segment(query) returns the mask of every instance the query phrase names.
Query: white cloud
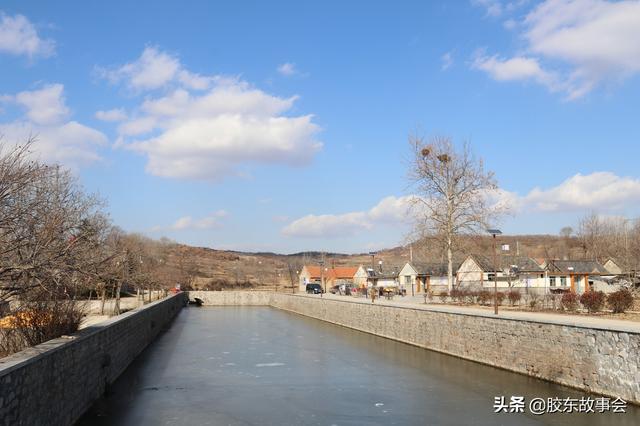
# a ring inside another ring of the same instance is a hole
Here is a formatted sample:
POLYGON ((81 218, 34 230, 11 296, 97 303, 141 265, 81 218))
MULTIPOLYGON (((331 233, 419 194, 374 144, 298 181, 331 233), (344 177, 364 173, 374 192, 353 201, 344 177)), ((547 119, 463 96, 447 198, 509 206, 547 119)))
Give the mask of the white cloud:
POLYGON ((100 110, 95 113, 95 117, 101 121, 114 122, 123 121, 127 119, 127 114, 123 108, 115 108, 117 109, 105 110, 100 110))
POLYGON ((40 38, 34 26, 25 16, 21 15, 10 16, 0 11, 0 52, 4 52, 15 55, 25 55, 31 58, 38 56, 49 57, 55 53, 55 44, 52 40, 40 38))
POLYGON ((203 90, 208 88, 212 82, 212 78, 193 73, 184 69, 178 58, 160 50, 155 47, 146 47, 138 59, 113 69, 97 68, 99 74, 113 83, 124 82, 131 89, 136 91, 153 90, 166 87, 170 83, 175 83, 194 90, 203 90))
POLYGON ((558 90, 558 85, 557 78, 550 73, 542 69, 537 59, 525 57, 515 57, 508 59, 502 59, 496 56, 489 57, 485 56, 477 56, 473 62, 472 67, 486 72, 494 79, 498 81, 532 80, 538 83, 546 86, 553 91, 558 90))
POLYGON ((533 74, 521 74, 520 79, 532 79, 553 90, 560 90, 570 99, 580 98, 599 85, 613 81, 619 82, 640 72, 640 2, 628 0, 622 1, 588 0, 547 0, 534 7, 520 23, 518 27, 522 29, 520 36, 526 43, 524 54, 518 54, 513 59, 526 58, 537 63, 539 70, 533 74), (540 74, 558 76, 556 84, 550 86, 545 79, 538 78, 540 74))
POLYGON ((451 52, 446 52, 448 53, 443 54, 441 58, 441 62, 442 62, 441 66, 441 70, 445 71, 446 70, 452 66, 453 62, 453 57, 451 52))
POLYGON ((100 157, 97 152, 97 147, 107 144, 107 137, 102 133, 85 125, 69 119, 70 113, 65 101, 63 84, 51 84, 37 90, 21 92, 15 95, 0 95, 0 100, 5 103, 12 103, 25 108, 25 115, 11 122, 0 123, 0 133, 3 137, 4 142, 12 144, 22 143, 31 137, 36 138, 33 148, 37 156, 43 161, 59 163, 75 168, 97 161, 100 157))
MULTIPOLYGON (((119 145, 147 156, 147 172, 157 176, 211 180, 219 180, 230 175, 241 175, 240 168, 251 163, 299 165, 307 164, 323 145, 314 137, 319 130, 311 115, 293 116, 288 114, 298 97, 283 98, 266 93, 236 78, 213 76, 207 80, 211 86, 205 91, 194 91, 194 79, 187 83, 167 73, 159 77, 136 80, 135 87, 165 88, 165 92, 155 97, 148 97, 132 112, 131 118, 118 125, 119 145)), ((177 60, 153 48, 147 48, 143 54, 145 64, 154 62, 157 57, 164 63, 172 65, 168 68, 189 74, 177 60)), ((126 69, 157 68, 127 64, 126 69)), ((154 74, 145 71, 131 75, 154 74)))
POLYGON ((640 200, 640 179, 618 176, 610 172, 597 172, 587 175, 577 174, 569 178, 557 186, 547 189, 534 188, 521 201, 523 208, 531 208, 537 211, 565 211, 580 210, 613 211, 636 205, 640 200))
POLYGON ((14 101, 27 109, 26 115, 34 124, 45 125, 59 123, 68 117, 70 112, 66 105, 65 99, 63 94, 64 86, 61 84, 53 84, 45 86, 41 89, 32 91, 24 91, 17 94, 13 97, 14 101))
POLYGON ((362 231, 373 229, 375 225, 386 224, 400 224, 406 221, 412 196, 398 197, 390 196, 381 200, 378 204, 367 211, 359 211, 333 215, 307 215, 290 223, 281 230, 283 234, 290 237, 312 238, 321 237, 328 238, 350 236, 362 231))
POLYGON ((282 229, 283 234, 290 237, 301 237, 305 238, 322 237, 328 238, 350 236, 355 234, 359 231, 371 229, 372 225, 368 220, 365 212, 353 212, 337 215, 308 215, 294 221, 282 229))
MULTIPOLYGON (((539 213, 588 211, 609 212, 619 212, 638 205, 640 201, 640 179, 618 176, 610 172, 596 172, 588 175, 576 174, 558 185, 547 189, 535 188, 523 195, 500 189, 487 194, 489 205, 506 209, 512 213, 539 213)), ((298 219, 285 226, 281 231, 284 236, 303 238, 331 238, 352 236, 361 232, 371 230, 380 225, 387 224, 398 226, 409 223, 412 213, 411 207, 413 195, 401 197, 390 196, 381 200, 378 204, 367 211, 357 211, 340 214, 315 215, 311 214, 298 219)))
POLYGON ((184 216, 179 218, 172 224, 166 227, 158 226, 152 228, 152 232, 167 231, 200 230, 216 228, 223 226, 220 220, 228 216, 228 212, 224 210, 218 210, 204 217, 195 219, 191 216, 184 216))
POLYGON ((285 63, 278 66, 277 71, 282 75, 286 76, 290 76, 298 74, 299 72, 296 67, 295 64, 291 63, 285 63))
POLYGON ((471 3, 477 6, 484 8, 488 16, 495 17, 502 15, 503 11, 503 7, 501 1, 497 0, 471 0, 471 3))
POLYGON ((61 163, 73 168, 87 165, 100 159, 97 148, 106 144, 108 139, 104 134, 94 129, 74 121, 51 125, 41 126, 28 121, 21 120, 8 123, 0 123, 0 133, 3 137, 3 141, 12 144, 24 143, 31 136, 36 138, 33 148, 37 156, 44 161, 54 163, 61 163))

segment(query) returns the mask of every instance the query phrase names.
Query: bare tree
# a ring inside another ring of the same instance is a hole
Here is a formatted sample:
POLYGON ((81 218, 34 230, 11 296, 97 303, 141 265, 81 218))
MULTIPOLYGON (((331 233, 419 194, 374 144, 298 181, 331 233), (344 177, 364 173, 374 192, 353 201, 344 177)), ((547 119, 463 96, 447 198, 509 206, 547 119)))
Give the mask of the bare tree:
POLYGON ((77 301, 93 286, 96 277, 95 272, 105 260, 100 250, 109 221, 101 211, 102 203, 96 197, 86 194, 71 173, 58 166, 46 165, 30 159, 29 150, 32 140, 24 145, 7 150, 0 144, 0 300, 11 301, 11 317, 17 324, 3 337, 1 351, 5 353, 25 345, 33 345, 57 336, 75 331, 82 317, 82 304, 77 301))
POLYGON ((565 238, 569 238, 573 235, 574 231, 572 227, 570 226, 566 226, 560 229, 560 235, 565 238))
POLYGON ((421 235, 432 236, 444 250, 446 256, 449 291, 453 288, 453 254, 459 243, 459 236, 482 233, 504 211, 506 206, 490 201, 491 193, 498 188, 492 172, 485 172, 483 162, 472 154, 468 143, 457 150, 449 137, 436 137, 427 141, 421 137, 411 137, 412 159, 408 175, 416 194, 413 198, 413 212, 416 218, 416 229, 421 235))

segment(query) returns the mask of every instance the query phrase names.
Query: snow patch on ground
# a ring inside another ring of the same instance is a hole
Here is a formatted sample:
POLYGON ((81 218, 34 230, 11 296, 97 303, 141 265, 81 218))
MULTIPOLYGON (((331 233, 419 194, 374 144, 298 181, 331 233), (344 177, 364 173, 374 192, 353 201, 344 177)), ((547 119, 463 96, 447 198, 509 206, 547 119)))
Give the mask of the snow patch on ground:
POLYGON ((275 362, 273 363, 261 363, 254 365, 257 367, 272 367, 283 366, 286 364, 282 363, 275 362))

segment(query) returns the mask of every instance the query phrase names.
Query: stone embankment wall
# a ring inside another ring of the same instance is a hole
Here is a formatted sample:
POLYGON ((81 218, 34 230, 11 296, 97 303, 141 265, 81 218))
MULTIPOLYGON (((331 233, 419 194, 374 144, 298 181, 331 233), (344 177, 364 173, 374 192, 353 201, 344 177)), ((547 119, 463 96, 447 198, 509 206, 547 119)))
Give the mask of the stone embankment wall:
POLYGON ((206 306, 267 306, 271 304, 271 298, 274 293, 265 291, 189 291, 188 293, 190 299, 200 298, 206 306))
POLYGON ((73 335, 52 340, 0 360, 0 419, 4 425, 72 425, 104 392, 106 387, 116 379, 136 357, 176 315, 184 304, 186 294, 180 293, 168 298, 154 302, 141 308, 113 318, 103 323, 89 327, 73 335))
POLYGON ((631 402, 640 403, 640 359, 637 355, 640 351, 640 332, 576 326, 568 316, 566 324, 495 317, 491 315, 465 314, 462 309, 457 313, 418 308, 391 306, 297 295, 285 295, 277 294, 272 297, 271 305, 277 308, 399 341, 558 383, 588 391, 624 399, 631 402))

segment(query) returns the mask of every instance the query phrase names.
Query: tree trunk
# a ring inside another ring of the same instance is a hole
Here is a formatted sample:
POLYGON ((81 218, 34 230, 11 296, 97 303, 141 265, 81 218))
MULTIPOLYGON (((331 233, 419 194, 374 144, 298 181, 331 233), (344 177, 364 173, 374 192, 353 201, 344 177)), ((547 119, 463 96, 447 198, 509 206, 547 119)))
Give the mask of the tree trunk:
POLYGON ((101 306, 100 311, 101 315, 104 315, 104 310, 106 299, 106 287, 103 286, 101 290, 101 306))
POLYGON ((114 308, 114 312, 113 310, 114 315, 119 315, 120 313, 120 292, 122 284, 121 282, 118 282, 116 289, 115 301, 114 308))
POLYGON ((453 288, 453 273, 452 254, 451 245, 449 244, 447 248, 447 263, 448 285, 448 292, 451 292, 453 288))

